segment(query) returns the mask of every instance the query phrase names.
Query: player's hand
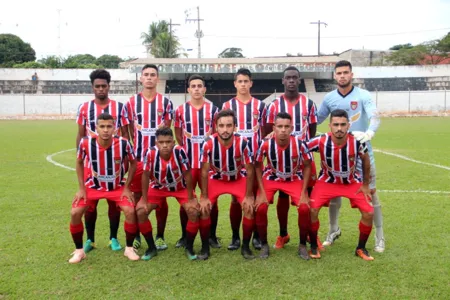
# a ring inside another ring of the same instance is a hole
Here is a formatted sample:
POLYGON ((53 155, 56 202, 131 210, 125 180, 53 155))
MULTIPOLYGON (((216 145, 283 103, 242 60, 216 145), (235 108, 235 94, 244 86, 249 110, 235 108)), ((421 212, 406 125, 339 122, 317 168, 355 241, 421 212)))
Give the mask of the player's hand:
POLYGON ((252 214, 252 213, 254 209, 254 199, 255 198, 246 196, 243 200, 242 205, 244 211, 247 215, 252 214))
POLYGON ((373 138, 375 134, 373 131, 369 130, 365 131, 367 132, 355 131, 353 131, 351 132, 355 138, 359 141, 363 143, 365 143, 369 141, 373 138))
POLYGON ((255 212, 261 204, 268 203, 268 201, 265 193, 263 190, 258 196, 257 194, 256 199, 254 203, 254 206, 255 212))
POLYGON ((366 201, 371 205, 371 194, 370 189, 368 184, 364 184, 357 190, 356 194, 363 193, 364 196, 366 201))
POLYGON ((134 204, 133 198, 134 200, 133 194, 128 187, 125 187, 122 193, 121 198, 123 201, 123 198, 127 198, 128 202, 132 204, 134 204))
POLYGON ((144 205, 143 204, 143 209, 146 214, 148 215, 149 213, 148 204, 148 200, 146 196, 144 196, 146 197, 142 196, 139 201, 142 201, 144 205))
POLYGON ((308 195, 308 192, 306 191, 303 193, 301 193, 299 204, 298 206, 302 205, 300 204, 306 204, 309 208, 310 206, 310 199, 308 195))
POLYGON ((209 215, 212 208, 212 204, 210 200, 206 197, 202 196, 200 198, 200 211, 201 215, 205 216, 209 215))
POLYGON ((272 131, 272 132, 266 135, 264 139, 271 139, 274 135, 274 131, 272 131))
POLYGON ((76 207, 78 205, 79 201, 83 199, 84 200, 84 204, 88 203, 87 202, 86 190, 84 189, 80 189, 75 195, 74 200, 73 198, 73 203, 76 207))

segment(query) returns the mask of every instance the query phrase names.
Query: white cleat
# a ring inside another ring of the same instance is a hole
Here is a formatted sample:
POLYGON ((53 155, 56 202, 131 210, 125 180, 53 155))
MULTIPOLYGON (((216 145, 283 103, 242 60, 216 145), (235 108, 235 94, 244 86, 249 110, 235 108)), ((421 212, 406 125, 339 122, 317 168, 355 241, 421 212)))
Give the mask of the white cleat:
POLYGON ((375 237, 375 244, 374 251, 378 253, 383 253, 385 250, 385 242, 384 237, 381 238, 375 237))
POLYGON ((126 256, 129 260, 136 261, 140 259, 140 258, 135 251, 136 250, 132 247, 126 247, 124 252, 124 256, 126 256))
POLYGON ((69 263, 74 264, 81 262, 82 260, 86 258, 86 255, 83 249, 77 249, 71 254, 73 255, 71 259, 69 259, 69 263))
POLYGON ((336 232, 328 232, 326 239, 323 243, 323 246, 331 246, 335 241, 337 239, 341 236, 341 231, 339 227, 336 232))

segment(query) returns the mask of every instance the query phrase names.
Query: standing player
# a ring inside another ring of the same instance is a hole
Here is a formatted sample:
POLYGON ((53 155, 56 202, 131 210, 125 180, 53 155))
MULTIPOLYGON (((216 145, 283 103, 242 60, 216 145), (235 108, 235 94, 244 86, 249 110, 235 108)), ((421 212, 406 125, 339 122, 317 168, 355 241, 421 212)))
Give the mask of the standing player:
MULTIPOLYGON (((218 113, 216 120, 216 128, 217 132, 207 139, 203 147, 201 177, 202 182, 200 204, 202 213, 209 228, 209 217, 211 206, 217 205, 217 200, 220 195, 229 194, 234 195, 244 211, 243 228, 243 244, 241 253, 245 259, 253 259, 254 257, 249 245, 252 233, 253 225, 253 208, 254 198, 253 194, 254 168, 252 159, 246 138, 234 133, 236 126, 236 117, 232 110, 226 109, 218 113), (241 171, 244 166, 246 169, 247 177, 241 171)), ((206 259, 210 256, 208 239, 209 235, 209 231, 201 232, 202 242, 202 247, 200 259, 206 259)))
MULTIPOLYGON (((374 223, 376 231, 374 252, 383 252, 385 248, 385 242, 383 230, 383 220, 380 201, 376 192, 376 176, 375 161, 371 143, 370 142, 378 128, 380 124, 380 121, 375 103, 372 100, 368 91, 353 86, 352 83, 353 76, 351 63, 347 61, 340 61, 336 63, 334 77, 338 84, 338 88, 326 95, 318 113, 318 122, 322 123, 334 109, 343 109, 348 113, 350 120, 350 129, 357 139, 367 144, 371 164, 370 173, 370 187, 372 194, 372 202, 374 209, 374 223)), ((338 217, 341 204, 341 198, 337 198, 330 202, 329 213, 330 228, 326 240, 323 245, 329 246, 341 235, 341 231, 338 225, 338 217)), ((360 172, 362 171, 362 165, 359 159, 357 167, 360 172)))
MULTIPOLYGON (((237 133, 248 140, 248 144, 250 153, 255 156, 262 138, 264 138, 264 121, 266 114, 266 108, 263 102, 255 98, 250 94, 250 90, 253 84, 251 72, 248 69, 242 68, 236 72, 234 83, 237 93, 235 97, 224 103, 222 109, 230 109, 234 111, 236 115, 237 125, 237 133)), ((240 241, 239 230, 242 217, 242 208, 238 201, 233 196, 230 206, 230 220, 232 231, 232 240, 228 248, 230 250, 237 250, 240 246, 240 241)), ((257 230, 254 230, 252 242, 255 249, 261 250, 261 244, 257 230)), ((254 193, 256 196, 257 185, 255 180, 254 187, 254 193)))
POLYGON ((298 206, 298 220, 300 243, 299 242, 298 255, 303 259, 308 260, 309 258, 306 248, 307 239, 310 221, 309 208, 309 201, 307 189, 311 171, 311 156, 308 151, 304 142, 298 137, 291 134, 293 129, 291 115, 285 112, 281 112, 276 115, 273 128, 274 136, 264 141, 259 150, 256 160, 256 176, 259 188, 255 204, 256 210, 256 224, 261 238, 262 246, 260 257, 266 259, 269 255, 269 247, 267 241, 267 230, 268 220, 267 216, 268 206, 267 202, 272 203, 274 195, 277 191, 286 193, 291 199, 292 205, 298 206), (264 159, 267 158, 267 167, 263 168, 264 159))
MULTIPOLYGON (((316 107, 313 101, 309 99, 305 96, 299 93, 298 89, 301 82, 300 73, 296 67, 290 66, 285 69, 282 82, 284 86, 284 94, 272 102, 268 107, 267 111, 266 130, 266 135, 273 131, 272 130, 276 116, 280 112, 286 112, 292 117, 293 129, 292 134, 306 141, 315 136, 317 125, 316 107)), ((277 204, 277 212, 280 229, 280 234, 277 238, 274 248, 278 249, 283 248, 285 244, 289 242, 290 238, 287 229, 289 205, 289 196, 283 192, 280 192, 277 204)), ((316 180, 316 168, 313 160, 312 162, 311 172, 312 178, 309 180, 308 189, 309 194, 316 180)))
MULTIPOLYGON (((141 180, 143 169, 143 165, 142 161, 147 148, 155 146, 156 137, 155 133, 158 128, 171 126, 173 107, 172 101, 157 92, 157 85, 159 81, 159 75, 157 66, 152 64, 147 64, 142 68, 140 80, 143 87, 142 92, 132 96, 127 104, 127 109, 130 121, 131 138, 133 138, 135 155, 138 162, 135 176, 130 188, 134 194, 136 203, 141 197, 141 180)), ((163 200, 156 211, 157 227, 156 244, 157 250, 163 250, 168 249, 164 239, 164 234, 168 213, 167 201, 163 200)), ((135 245, 138 249, 140 245, 139 234, 135 245)))
POLYGON ((197 232, 199 228, 197 202, 194 194, 190 169, 189 160, 185 152, 181 146, 175 144, 172 129, 167 128, 160 128, 155 132, 156 146, 148 149, 144 157, 142 181, 142 198, 138 203, 136 208, 140 230, 149 246, 142 258, 144 260, 148 260, 157 255, 157 249, 153 239, 152 226, 148 217, 151 212, 165 201, 166 197, 175 197, 181 206, 183 206, 188 216, 185 252, 189 260, 193 260, 198 259, 193 250, 193 245, 197 232))
POLYGON ((83 249, 83 230, 82 217, 89 207, 96 207, 98 200, 105 198, 111 201, 122 209, 126 218, 124 225, 126 237, 126 247, 124 255, 131 260, 139 260, 139 256, 134 252, 133 243, 137 229, 134 205, 131 192, 129 186, 134 174, 136 167, 133 150, 129 142, 125 139, 114 135, 116 128, 116 121, 113 116, 107 113, 102 113, 97 118, 95 136, 84 137, 80 142, 77 153, 76 171, 79 185, 79 190, 76 194, 72 204, 70 230, 76 249, 73 254, 73 257, 68 261, 71 263, 78 263, 86 257, 85 251, 83 249), (129 162, 129 173, 126 183, 123 182, 126 166, 129 162), (86 181, 84 179, 84 171, 87 167, 90 173, 86 181), (88 167, 84 166, 85 160, 89 163, 88 167))
MULTIPOLYGON (((103 113, 109 113, 114 119, 114 123, 115 129, 114 134, 119 134, 128 139, 128 123, 126 105, 108 98, 108 94, 110 86, 110 82, 111 78, 110 73, 102 69, 97 69, 90 74, 90 78, 95 98, 88 102, 83 103, 78 110, 76 122, 78 125, 78 130, 76 138, 76 143, 77 147, 84 136, 96 137, 97 133, 96 128, 97 117, 103 113)), ((117 235, 120 222, 120 211, 117 209, 115 201, 107 199, 108 207, 108 213, 110 224, 110 246, 112 250, 117 251, 121 250, 122 248, 117 239, 117 235)), ((85 212, 85 223, 87 235, 87 239, 84 246, 84 250, 86 253, 95 248, 95 229, 97 217, 97 202, 85 212)), ((91 172, 87 167, 89 162, 85 161, 85 180, 91 172)))
MULTIPOLYGON (((210 102, 207 102, 204 97, 206 90, 204 78, 196 74, 191 76, 188 81, 188 91, 191 97, 189 101, 179 106, 175 112, 175 120, 174 124, 177 143, 183 147, 187 154, 190 162, 191 167, 192 181, 194 192, 197 184, 201 185, 200 176, 200 164, 201 150, 205 139, 209 137, 214 131, 214 119, 219 109, 210 102)), ((182 236, 177 242, 176 247, 185 247, 186 227, 188 218, 183 206, 180 206, 180 220, 182 231, 182 236)))
POLYGON ((371 232, 373 219, 373 208, 370 202, 371 195, 369 186, 370 176, 370 161, 366 144, 358 140, 352 135, 347 133, 350 127, 348 115, 345 110, 339 109, 331 111, 330 122, 330 132, 314 138, 308 142, 308 149, 311 151, 319 152, 321 161, 321 169, 318 180, 313 190, 310 203, 311 213, 311 224, 310 229, 311 249, 310 256, 313 258, 320 258, 320 253, 317 246, 317 235, 320 223, 318 217, 320 208, 329 204, 330 200, 336 197, 344 197, 349 198, 352 208, 358 208, 361 213, 361 220, 359 224, 360 235, 355 254, 365 260, 369 261, 374 259, 370 255, 366 249, 366 243, 371 232), (358 159, 362 161, 364 178, 362 184, 359 172, 357 170, 356 166, 358 159))

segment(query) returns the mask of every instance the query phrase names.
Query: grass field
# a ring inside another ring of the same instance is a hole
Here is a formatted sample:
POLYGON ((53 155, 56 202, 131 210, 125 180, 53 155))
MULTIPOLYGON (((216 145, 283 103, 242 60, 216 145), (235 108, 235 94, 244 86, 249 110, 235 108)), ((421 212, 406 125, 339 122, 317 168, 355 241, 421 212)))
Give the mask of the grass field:
MULTIPOLYGON (((67 261, 74 248, 68 228, 70 204, 77 187, 75 173, 46 162, 47 155, 75 147, 76 126, 73 121, 0 121, 0 138, 2 145, 0 155, 1 174, 0 217, 0 299, 61 298, 143 298, 149 296, 158 298, 231 299, 315 298, 362 299, 406 298, 412 299, 450 299, 450 136, 450 118, 385 118, 374 141, 374 147, 383 151, 402 155, 418 161, 447 167, 420 164, 382 153, 376 153, 378 187, 383 208, 387 249, 382 255, 372 252, 374 241, 372 235, 367 247, 376 260, 367 263, 353 255, 357 240, 359 212, 351 209, 347 200, 343 201, 340 222, 343 234, 336 244, 322 254, 322 260, 303 261, 296 256, 298 233, 295 210, 290 210, 289 232, 293 238, 285 249, 271 252, 269 260, 244 261, 239 252, 226 251, 231 235, 228 218, 229 197, 219 199, 220 210, 218 234, 222 239, 223 249, 213 249, 211 258, 204 262, 189 262, 174 245, 180 234, 177 202, 173 199, 169 200, 170 209, 166 237, 170 248, 148 262, 129 262, 122 254, 108 249, 108 234, 107 205, 103 200, 100 204, 97 225, 97 250, 92 251, 84 262, 78 265, 70 265, 67 261)), ((272 245, 278 233, 276 210, 272 205, 269 211, 269 240, 272 245)), ((53 156, 58 163, 73 167, 75 150, 53 156)), ((327 210, 322 210, 320 235, 324 237, 328 229, 327 210)), ((121 226, 119 239, 124 246, 124 234, 121 226)), ((326 131, 326 126, 321 126, 319 130, 326 131)))

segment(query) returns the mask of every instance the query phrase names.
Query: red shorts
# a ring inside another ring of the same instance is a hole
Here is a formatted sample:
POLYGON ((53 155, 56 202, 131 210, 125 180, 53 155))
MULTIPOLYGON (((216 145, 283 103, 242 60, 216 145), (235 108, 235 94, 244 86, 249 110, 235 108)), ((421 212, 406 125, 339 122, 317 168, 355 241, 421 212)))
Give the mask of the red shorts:
POLYGON ((201 169, 197 168, 193 168, 192 170, 191 168, 192 182, 193 188, 195 191, 197 184, 200 188, 201 186, 201 169))
POLYGON ((142 191, 142 182, 143 166, 143 162, 139 162, 138 160, 136 170, 131 183, 130 186, 130 190, 134 193, 141 193, 142 191))
POLYGON ((168 197, 172 197, 176 198, 180 205, 182 205, 189 202, 188 193, 187 189, 177 190, 179 191, 170 191, 151 188, 149 188, 147 198, 148 196, 148 203, 160 205, 168 197))
POLYGON ((229 194, 236 197, 237 201, 242 204, 246 193, 246 177, 241 177, 240 179, 233 181, 225 181, 208 178, 208 197, 212 204, 216 203, 218 198, 220 195, 229 194))
POLYGON ((122 193, 125 187, 121 187, 117 189, 112 191, 100 191, 93 189, 87 188, 86 191, 87 201, 85 202, 82 198, 76 206, 73 202, 72 205, 73 208, 89 206, 91 208, 95 208, 97 201, 101 199, 105 199, 116 202, 117 206, 127 206, 134 207, 134 203, 130 202, 127 198, 121 198, 122 193))
POLYGON ((340 184, 326 183, 318 180, 312 192, 311 197, 310 208, 320 208, 324 206, 328 206, 331 199, 338 197, 345 197, 349 199, 351 204, 351 208, 358 208, 364 212, 373 212, 373 208, 364 197, 363 193, 356 194, 356 192, 362 185, 362 183, 340 184))
MULTIPOLYGON (((274 199, 274 194, 278 191, 283 192, 289 195, 291 200, 291 204, 297 206, 300 201, 300 197, 303 185, 303 180, 289 181, 284 182, 282 181, 278 181, 268 180, 263 177, 263 184, 267 199, 270 204, 273 204, 274 199)), ((258 190, 258 194, 262 191, 258 190)))

